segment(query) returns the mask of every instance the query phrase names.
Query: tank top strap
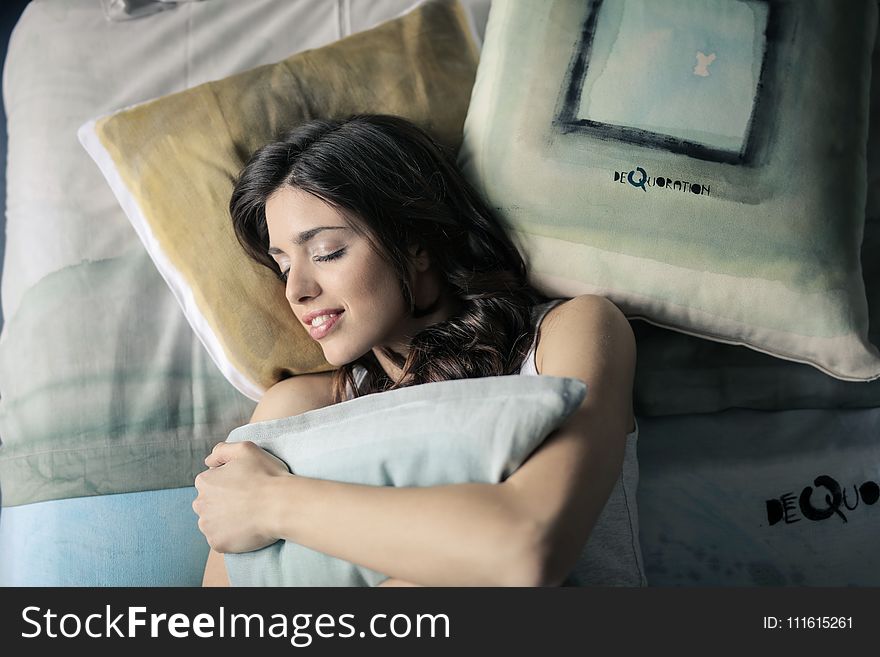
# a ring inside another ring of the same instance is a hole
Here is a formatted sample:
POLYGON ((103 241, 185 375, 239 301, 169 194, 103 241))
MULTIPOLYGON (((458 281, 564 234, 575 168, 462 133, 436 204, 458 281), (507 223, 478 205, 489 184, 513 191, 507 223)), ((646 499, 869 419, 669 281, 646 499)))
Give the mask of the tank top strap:
POLYGON ((561 299, 554 299, 542 304, 535 305, 532 309, 532 324, 535 330, 532 340, 530 348, 523 362, 520 370, 520 374, 525 375, 538 375, 536 360, 536 354, 538 333, 538 329, 547 313, 556 306, 568 300, 565 297, 561 299))

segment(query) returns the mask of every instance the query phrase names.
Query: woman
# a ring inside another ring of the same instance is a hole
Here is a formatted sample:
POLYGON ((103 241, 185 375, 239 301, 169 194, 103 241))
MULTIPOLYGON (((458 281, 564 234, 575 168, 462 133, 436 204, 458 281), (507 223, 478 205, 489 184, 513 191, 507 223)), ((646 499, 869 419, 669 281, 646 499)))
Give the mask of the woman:
POLYGON ((257 152, 240 174, 229 205, 237 237, 251 257, 279 274, 292 311, 306 326, 335 372, 284 379, 265 393, 250 422, 290 416, 357 396, 433 381, 522 373, 582 378, 589 386, 584 403, 505 482, 413 488, 371 487, 305 478, 291 474, 283 463, 251 443, 218 444, 205 462, 211 468, 195 478, 199 495, 192 505, 211 548, 203 584, 228 585, 221 553, 251 551, 282 538, 389 575, 382 585, 559 585, 572 570, 622 470, 626 440, 635 437, 632 395, 636 345, 627 319, 610 300, 590 294, 551 302, 527 283, 527 266, 507 231, 466 182, 443 149, 419 128, 395 116, 358 116, 342 121, 311 121, 257 152))

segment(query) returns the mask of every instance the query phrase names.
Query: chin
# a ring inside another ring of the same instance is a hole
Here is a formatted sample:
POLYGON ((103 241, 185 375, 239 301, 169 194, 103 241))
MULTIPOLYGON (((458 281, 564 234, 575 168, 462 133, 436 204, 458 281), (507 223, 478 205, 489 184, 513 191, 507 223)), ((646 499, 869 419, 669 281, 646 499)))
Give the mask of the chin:
POLYGON ((324 358, 328 364, 338 368, 356 359, 354 358, 347 358, 343 355, 341 355, 335 350, 330 350, 329 354, 327 350, 324 350, 324 358))

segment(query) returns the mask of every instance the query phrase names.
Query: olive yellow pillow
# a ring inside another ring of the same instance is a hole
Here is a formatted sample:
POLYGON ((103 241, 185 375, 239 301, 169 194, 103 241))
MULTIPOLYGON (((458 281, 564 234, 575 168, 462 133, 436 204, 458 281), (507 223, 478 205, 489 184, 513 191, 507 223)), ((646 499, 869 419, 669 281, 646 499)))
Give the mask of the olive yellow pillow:
POLYGON ((228 204, 235 179, 252 152, 303 122, 316 118, 339 118, 358 113, 400 114, 425 128, 453 151, 458 149, 479 55, 478 47, 465 11, 458 0, 427 0, 401 16, 318 49, 299 53, 285 60, 131 107, 82 125, 78 138, 100 167, 150 255, 184 309, 190 323, 225 376, 244 394, 255 400, 274 383, 288 375, 332 370, 287 304, 278 278, 246 257, 233 232, 228 204))

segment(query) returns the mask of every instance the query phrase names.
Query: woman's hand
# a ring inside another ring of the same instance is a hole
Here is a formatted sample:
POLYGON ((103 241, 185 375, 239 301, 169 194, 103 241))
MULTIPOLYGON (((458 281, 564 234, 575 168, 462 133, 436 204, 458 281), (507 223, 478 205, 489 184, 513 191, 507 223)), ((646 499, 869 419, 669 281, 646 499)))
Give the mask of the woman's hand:
POLYGON ((272 506, 268 502, 267 492, 277 477, 292 477, 286 465, 281 461, 249 441, 238 443, 218 443, 204 462, 210 469, 199 474, 194 481, 199 494, 191 506, 199 518, 198 526, 213 550, 222 553, 235 553, 252 551, 270 545, 278 540, 271 530, 275 523, 268 515, 272 506))

